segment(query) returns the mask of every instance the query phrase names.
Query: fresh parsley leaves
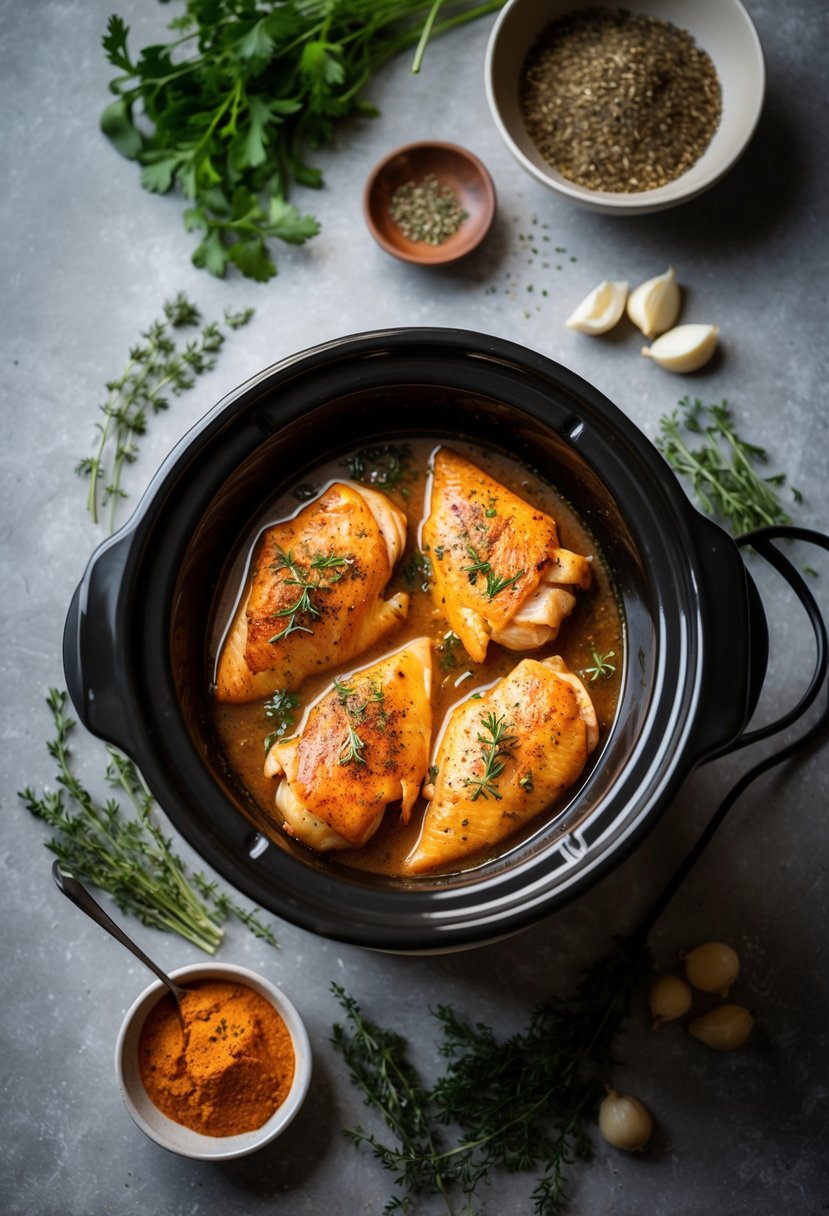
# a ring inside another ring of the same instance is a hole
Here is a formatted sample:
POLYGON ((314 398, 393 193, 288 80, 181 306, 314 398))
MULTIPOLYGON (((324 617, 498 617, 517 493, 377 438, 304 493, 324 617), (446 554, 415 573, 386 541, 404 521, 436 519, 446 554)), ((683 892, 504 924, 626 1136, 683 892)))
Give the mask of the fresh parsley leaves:
POLYGON ((189 201, 183 216, 186 230, 199 235, 192 262, 221 278, 230 264, 254 281, 265 282, 278 273, 269 245, 272 240, 301 245, 318 233, 320 223, 288 200, 293 184, 317 189, 324 183, 320 170, 307 162, 309 153, 332 142, 338 127, 349 117, 378 113, 363 97, 364 89, 380 66, 404 49, 417 46, 413 70, 418 71, 427 39, 500 8, 503 1, 448 3, 442 21, 435 20, 443 0, 425 5, 419 0, 341 0, 283 0, 278 5, 251 0, 186 0, 183 14, 168 24, 173 37, 166 43, 144 47, 136 56, 129 47, 129 28, 121 16, 111 15, 102 43, 107 58, 118 74, 109 82, 114 98, 101 114, 101 129, 122 155, 139 163, 143 188, 162 195, 176 189, 189 201))

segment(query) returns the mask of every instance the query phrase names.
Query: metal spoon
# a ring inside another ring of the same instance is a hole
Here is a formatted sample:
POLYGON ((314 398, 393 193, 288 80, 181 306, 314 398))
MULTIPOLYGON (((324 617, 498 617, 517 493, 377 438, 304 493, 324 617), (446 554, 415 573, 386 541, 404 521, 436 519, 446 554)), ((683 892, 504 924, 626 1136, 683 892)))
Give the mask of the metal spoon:
POLYGON ((174 998, 180 1019, 184 1023, 181 1003, 188 990, 175 982, 148 956, 126 934, 111 918, 77 879, 61 870, 59 861, 55 860, 52 866, 52 876, 59 890, 72 902, 128 949, 156 975, 166 986, 174 998))

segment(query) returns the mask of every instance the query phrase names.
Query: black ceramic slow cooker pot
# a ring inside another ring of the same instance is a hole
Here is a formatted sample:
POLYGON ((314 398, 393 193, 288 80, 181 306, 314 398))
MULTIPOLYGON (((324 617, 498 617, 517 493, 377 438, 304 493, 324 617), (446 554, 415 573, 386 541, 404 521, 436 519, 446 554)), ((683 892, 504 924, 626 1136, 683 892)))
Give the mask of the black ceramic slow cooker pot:
POLYGON ((626 854, 665 810, 684 778, 700 762, 728 750, 739 738, 755 706, 765 671, 768 638, 762 608, 737 547, 728 535, 693 509, 668 466, 650 441, 605 397, 570 370, 498 338, 454 330, 417 328, 374 332, 333 341, 277 363, 230 394, 193 428, 167 457, 127 525, 95 551, 70 607, 63 646, 68 689, 82 723, 134 759, 163 811, 206 861, 259 905, 313 932, 363 946, 402 951, 458 948, 517 931, 577 895, 626 854), (419 435, 473 438, 507 451, 542 473, 569 499, 596 539, 615 580, 624 615, 626 651, 618 713, 597 762, 559 817, 516 842, 502 857, 459 875, 403 880, 363 874, 260 827, 261 813, 226 765, 211 724, 206 642, 210 607, 224 565, 261 506, 321 461, 362 443, 419 435))

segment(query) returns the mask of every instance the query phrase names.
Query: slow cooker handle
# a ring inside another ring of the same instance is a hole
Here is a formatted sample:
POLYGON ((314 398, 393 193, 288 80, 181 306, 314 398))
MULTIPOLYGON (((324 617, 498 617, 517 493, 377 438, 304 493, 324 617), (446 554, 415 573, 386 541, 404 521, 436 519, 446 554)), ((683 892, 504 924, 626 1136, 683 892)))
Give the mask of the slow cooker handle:
POLYGON ((773 542, 777 540, 799 540, 829 551, 829 536, 813 530, 790 525, 764 527, 736 538, 738 548, 751 548, 777 570, 797 596, 809 619, 814 635, 816 647, 815 665, 808 686, 795 706, 772 722, 753 730, 743 732, 728 750, 734 751, 782 732, 801 719, 815 700, 824 684, 829 668, 829 642, 825 617, 801 573, 773 542))
MULTIPOLYGON (((737 749, 780 732, 804 715, 825 685, 829 661, 826 621, 813 595, 799 571, 771 542, 778 540, 801 540, 829 552, 829 536, 809 529, 781 525, 760 529, 736 538, 739 548, 751 547, 774 567, 794 590, 809 618, 816 641, 816 656, 813 675, 807 688, 797 705, 774 722, 743 734, 731 750, 737 749)), ((641 919, 631 937, 644 946, 652 929, 708 846, 733 806, 756 779, 789 759, 802 749, 824 738, 829 724, 829 698, 826 698, 822 709, 800 733, 767 753, 744 773, 726 794, 682 862, 641 919)))
POLYGON ((118 633, 119 589, 132 536, 128 528, 106 541, 94 552, 70 603, 63 633, 63 659, 66 684, 70 698, 82 724, 95 735, 128 751, 130 727, 126 717, 126 675, 117 665, 114 640, 118 633), (91 620, 95 622, 94 632, 90 627, 91 620))

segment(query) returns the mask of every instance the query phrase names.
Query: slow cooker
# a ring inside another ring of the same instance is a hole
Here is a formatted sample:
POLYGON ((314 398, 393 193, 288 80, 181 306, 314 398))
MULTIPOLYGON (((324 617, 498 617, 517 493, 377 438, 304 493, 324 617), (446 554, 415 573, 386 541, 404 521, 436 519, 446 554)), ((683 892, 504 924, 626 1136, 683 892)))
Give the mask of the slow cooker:
POLYGON ((212 867, 259 905, 313 933, 367 947, 404 952, 461 948, 519 931, 580 894, 632 850, 670 804, 684 778, 701 762, 724 753, 739 742, 758 700, 767 662, 767 629, 760 599, 737 545, 726 532, 696 511, 658 450, 616 406, 582 378, 557 363, 500 338, 456 330, 405 327, 351 336, 284 358, 232 392, 188 432, 164 461, 127 524, 95 551, 72 600, 65 628, 64 661, 69 694, 85 727, 132 757, 171 822, 212 867), (572 504, 596 540, 615 582, 624 620, 626 653, 617 714, 595 765, 558 816, 491 861, 459 874, 404 880, 359 872, 264 828, 260 810, 225 762, 211 719, 206 654, 210 607, 229 556, 262 505, 322 461, 363 443, 418 436, 473 439, 508 452, 547 477, 572 504))

